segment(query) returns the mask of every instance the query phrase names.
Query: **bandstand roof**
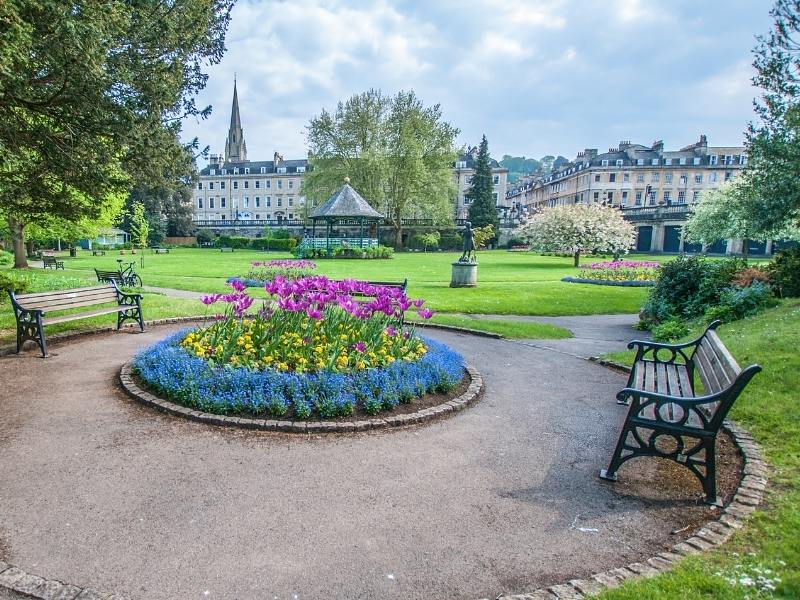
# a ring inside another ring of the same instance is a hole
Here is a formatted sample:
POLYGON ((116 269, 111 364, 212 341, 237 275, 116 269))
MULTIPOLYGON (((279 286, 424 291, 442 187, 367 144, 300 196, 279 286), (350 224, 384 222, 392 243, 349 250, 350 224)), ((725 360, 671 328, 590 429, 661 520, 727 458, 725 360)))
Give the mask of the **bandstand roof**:
POLYGON ((344 185, 337 191, 324 203, 315 209, 311 215, 312 219, 364 218, 373 219, 382 219, 383 215, 374 210, 369 204, 354 188, 349 185, 349 179, 345 179, 344 185))

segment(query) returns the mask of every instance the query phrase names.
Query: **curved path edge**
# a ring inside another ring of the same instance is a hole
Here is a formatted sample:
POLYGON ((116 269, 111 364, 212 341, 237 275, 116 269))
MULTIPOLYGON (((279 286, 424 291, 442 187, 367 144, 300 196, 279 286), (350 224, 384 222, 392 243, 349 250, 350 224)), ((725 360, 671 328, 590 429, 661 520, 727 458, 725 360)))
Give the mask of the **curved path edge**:
MULTIPOLYGON (((499 595, 495 600, 543 600, 578 599, 596 595, 609 588, 615 588, 625 580, 643 577, 652 577, 669 570, 686 556, 697 554, 715 547, 725 542, 738 530, 744 527, 744 522, 763 501, 768 482, 768 465, 764 459, 759 445, 749 433, 731 421, 725 421, 723 429, 730 434, 743 458, 743 476, 730 503, 722 511, 718 519, 708 521, 689 538, 672 546, 669 551, 659 553, 641 562, 636 562, 594 574, 584 579, 572 579, 562 583, 524 593, 499 595)), ((56 580, 43 578, 0 560, 0 590, 7 590, 40 600, 131 600, 124 596, 99 592, 91 588, 83 588, 56 580)), ((193 321, 199 319, 190 317, 150 321, 150 325, 193 321)), ((627 372, 628 366, 597 359, 595 362, 611 369, 627 372)), ((66 336, 62 339, 111 330, 101 330, 66 336)))
MULTIPOLYGON (((744 527, 744 520, 762 503, 768 482, 768 465, 764 459, 759 445, 749 432, 727 419, 723 424, 723 428, 732 438, 743 460, 743 476, 730 502, 722 511, 718 518, 707 521, 689 538, 673 545, 669 551, 662 552, 644 560, 597 573, 583 579, 572 579, 562 583, 519 594, 501 594, 494 600, 557 600, 577 599, 595 596, 607 589, 615 588, 628 579, 653 577, 670 570, 685 557, 712 549, 726 542, 736 531, 744 527)), ((611 361, 597 359, 591 361, 610 369, 628 374, 631 370, 628 366, 611 361)))
POLYGON ((159 397, 141 388, 132 379, 132 360, 121 367, 119 378, 120 383, 129 396, 144 404, 170 414, 213 425, 292 433, 349 433, 411 425, 427 422, 459 411, 478 400, 482 395, 484 388, 482 375, 473 367, 465 364, 464 369, 470 380, 467 390, 458 397, 443 403, 411 413, 372 419, 349 421, 289 421, 269 419, 258 419, 219 415, 195 410, 159 397))

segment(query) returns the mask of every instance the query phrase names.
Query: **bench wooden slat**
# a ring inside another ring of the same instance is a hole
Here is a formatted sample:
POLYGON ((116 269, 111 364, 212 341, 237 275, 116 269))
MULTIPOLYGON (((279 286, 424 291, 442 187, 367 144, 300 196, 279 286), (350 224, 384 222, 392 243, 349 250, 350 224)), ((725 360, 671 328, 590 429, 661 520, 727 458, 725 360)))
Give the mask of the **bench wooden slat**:
MULTIPOLYGON (((117 299, 116 294, 105 294, 103 295, 96 295, 89 297, 81 297, 74 299, 70 299, 59 302, 51 302, 32 307, 45 313, 102 304, 111 303, 117 303, 117 299)), ((26 304, 25 308, 32 308, 26 304)))
POLYGON ((689 374, 686 366, 680 365, 676 365, 676 369, 683 397, 694 397, 693 385, 689 377, 689 374))
POLYGON ((707 333, 704 342, 708 342, 707 347, 712 349, 721 366, 725 372, 729 380, 734 380, 741 371, 741 368, 721 340, 716 332, 712 330, 707 333))
POLYGON ((31 298, 17 298, 17 302, 22 308, 30 310, 62 310, 67 308, 109 302, 117 300, 117 293, 114 287, 105 287, 101 288, 92 288, 79 292, 65 293, 55 296, 31 298))
POLYGON ((695 352, 694 358, 697 370, 701 378, 707 394, 714 394, 719 392, 726 388, 730 383, 722 371, 714 366, 718 362, 711 352, 706 349, 702 343, 701 343, 695 352))
POLYGON ((646 363, 637 363, 634 368, 635 368, 635 378, 633 386, 637 389, 644 389, 645 373, 645 368, 646 363))
POLYGON ((659 362, 655 364, 655 375, 656 379, 654 391, 661 394, 670 395, 668 380, 666 371, 666 367, 664 363, 659 362))
POLYGON ((14 294, 17 301, 28 299, 33 299, 44 298, 52 296, 56 296, 67 295, 88 290, 109 289, 111 286, 99 286, 95 285, 86 287, 61 290, 56 290, 43 292, 39 292, 20 294, 14 294))
POLYGON ((666 367, 666 372, 668 383, 668 395, 683 397, 684 396, 683 391, 679 383, 678 369, 678 365, 672 364, 668 364, 666 367))
POLYGON ((76 313, 43 319, 43 325, 50 325, 74 320, 99 316, 106 314, 121 312, 133 308, 130 306, 118 306, 110 307, 87 312, 76 313))

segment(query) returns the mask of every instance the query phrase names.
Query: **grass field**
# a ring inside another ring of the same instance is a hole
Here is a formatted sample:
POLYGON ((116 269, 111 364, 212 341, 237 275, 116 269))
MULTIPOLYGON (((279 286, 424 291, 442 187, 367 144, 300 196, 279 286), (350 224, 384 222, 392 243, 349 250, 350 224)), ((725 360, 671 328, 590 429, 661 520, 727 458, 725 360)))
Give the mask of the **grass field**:
MULTIPOLYGON (((479 252, 479 286, 472 289, 449 289, 451 263, 459 257, 458 253, 400 253, 390 260, 318 260, 319 273, 335 278, 353 278, 394 281, 409 278, 409 295, 426 299, 433 309, 443 312, 540 315, 620 314, 637 312, 646 293, 645 289, 586 285, 559 282, 562 277, 578 273, 568 258, 539 256, 528 253, 514 253, 500 250, 479 252)), ((164 255, 144 254, 144 268, 140 266, 140 255, 122 257, 112 252, 103 257, 95 257, 83 252, 76 258, 65 258, 66 275, 94 277, 93 268, 111 269, 117 266, 116 259, 136 260, 136 268, 146 285, 202 292, 223 291, 227 277, 246 274, 251 261, 290 257, 287 253, 270 253, 242 250, 223 254, 216 249, 175 249, 164 255)))
MULTIPOLYGON (((732 409, 731 418, 749 430, 762 446, 767 459, 774 468, 768 500, 769 510, 756 512, 749 527, 721 548, 700 558, 686 559, 675 571, 654 579, 625 585, 602 596, 607 600, 672 599, 707 599, 740 600, 762 598, 800 598, 800 403, 798 399, 800 364, 798 337, 800 330, 800 300, 789 300, 763 314, 721 327, 718 332, 741 366, 758 362, 764 369, 745 390, 732 409), (773 592, 744 585, 731 585, 730 579, 740 580, 743 573, 756 582, 758 570, 771 569, 780 581, 773 592)), ((610 355, 612 359, 630 364, 634 354, 626 352, 610 355)), ((703 330, 699 323, 688 338, 695 337, 703 330)))

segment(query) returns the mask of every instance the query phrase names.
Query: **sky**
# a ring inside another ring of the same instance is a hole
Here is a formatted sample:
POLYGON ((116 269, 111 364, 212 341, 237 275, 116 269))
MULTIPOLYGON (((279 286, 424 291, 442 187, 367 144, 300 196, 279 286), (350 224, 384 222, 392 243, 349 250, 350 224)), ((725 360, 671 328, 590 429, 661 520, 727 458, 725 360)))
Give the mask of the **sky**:
POLYGON ((184 139, 197 138, 213 152, 222 153, 229 124, 234 75, 237 79, 242 122, 249 160, 271 160, 276 150, 287 159, 306 157, 305 128, 313 116, 360 92, 376 87, 387 93, 413 89, 426 105, 441 104, 444 119, 460 130, 457 145, 477 145, 485 133, 492 157, 562 155, 572 159, 583 148, 609 149, 622 140, 648 144, 661 138, 669 150, 695 143, 703 132, 711 145, 740 145, 759 90, 752 87, 752 50, 757 34, 766 34, 771 24, 768 0, 602 0, 363 0, 239 0, 233 11, 223 62, 208 68, 209 80, 197 103, 214 107, 209 119, 184 122, 184 139))

